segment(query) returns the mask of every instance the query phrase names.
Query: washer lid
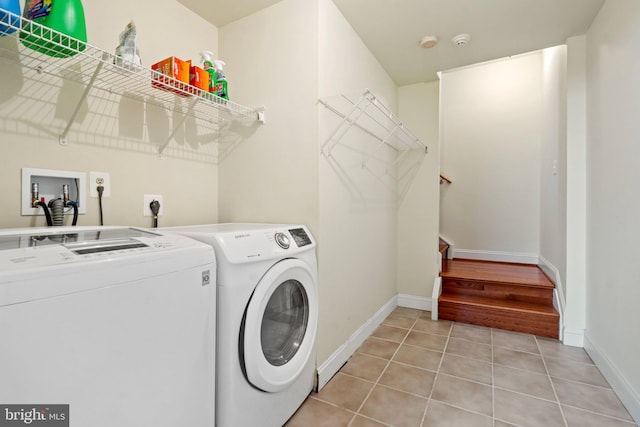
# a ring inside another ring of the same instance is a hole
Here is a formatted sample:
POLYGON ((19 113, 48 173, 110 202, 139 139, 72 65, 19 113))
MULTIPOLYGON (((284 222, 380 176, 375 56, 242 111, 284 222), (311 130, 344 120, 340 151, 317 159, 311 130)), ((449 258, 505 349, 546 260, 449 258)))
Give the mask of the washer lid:
POLYGON ((140 229, 120 227, 116 228, 79 228, 55 228, 37 229, 37 231, 26 229, 20 229, 13 232, 9 231, 3 231, 0 235, 0 251, 24 248, 31 248, 48 246, 53 245, 63 245, 67 247, 75 246, 94 247, 104 247, 113 246, 113 242, 127 241, 132 242, 136 238, 146 237, 151 238, 160 236, 159 234, 140 229))
POLYGON ((297 380, 310 358, 314 357, 318 314, 317 306, 316 275, 307 264, 298 259, 285 259, 274 265, 260 280, 248 305, 245 320, 243 343, 245 370, 248 380, 256 387, 267 392, 278 392, 284 390, 297 380))
POLYGON ((129 283, 146 278, 158 277, 175 272, 198 267, 202 267, 204 277, 209 270, 209 277, 215 277, 215 255, 211 246, 179 235, 165 235, 146 230, 122 227, 55 227, 42 229, 0 230, 0 305, 2 306, 92 290, 120 284, 129 283))

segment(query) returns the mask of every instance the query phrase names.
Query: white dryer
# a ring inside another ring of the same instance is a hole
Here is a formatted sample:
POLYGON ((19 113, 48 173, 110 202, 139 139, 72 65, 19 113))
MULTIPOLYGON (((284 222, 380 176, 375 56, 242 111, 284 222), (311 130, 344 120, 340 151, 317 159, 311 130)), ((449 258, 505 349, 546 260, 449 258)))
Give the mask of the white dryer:
POLYGON ((215 248, 217 265, 218 319, 216 367, 216 427, 280 427, 291 417, 310 393, 314 385, 316 368, 316 351, 318 310, 316 244, 307 228, 301 225, 219 224, 165 229, 178 232, 211 245, 215 248))
POLYGON ((215 361, 215 259, 212 247, 185 237, 122 227, 59 227, 38 229, 0 230, 0 393, 1 417, 53 416, 66 418, 67 425, 96 427, 135 426, 173 427, 178 426, 212 427, 214 423, 215 361), (52 404, 69 405, 68 409, 56 407, 56 414, 47 409, 52 404))

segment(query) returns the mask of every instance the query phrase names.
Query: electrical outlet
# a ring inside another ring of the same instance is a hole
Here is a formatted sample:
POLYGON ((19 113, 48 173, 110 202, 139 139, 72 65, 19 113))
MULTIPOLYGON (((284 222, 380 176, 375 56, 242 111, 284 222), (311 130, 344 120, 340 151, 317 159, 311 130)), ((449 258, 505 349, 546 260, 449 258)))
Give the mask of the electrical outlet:
POLYGON ((109 173, 105 172, 93 172, 93 171, 89 173, 90 175, 89 183, 90 191, 90 196, 94 198, 98 198, 99 196, 97 189, 100 185, 104 187, 102 198, 110 197, 110 177, 109 173))
POLYGON ((158 216, 163 216, 163 210, 164 204, 162 195, 145 194, 143 198, 143 216, 148 217, 154 216, 153 215, 150 207, 150 203, 156 199, 160 204, 160 208, 158 216))

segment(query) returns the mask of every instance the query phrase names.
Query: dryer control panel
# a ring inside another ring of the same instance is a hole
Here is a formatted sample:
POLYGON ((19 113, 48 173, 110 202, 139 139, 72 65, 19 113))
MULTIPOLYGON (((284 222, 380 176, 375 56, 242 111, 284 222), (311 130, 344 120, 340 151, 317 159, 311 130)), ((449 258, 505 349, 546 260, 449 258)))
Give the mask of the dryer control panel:
POLYGON ((163 232, 177 233, 195 239, 213 246, 216 250, 216 257, 224 256, 231 263, 259 262, 283 257, 295 257, 303 253, 315 250, 316 243, 314 238, 306 226, 297 224, 268 224, 246 223, 224 223, 220 224, 213 224, 163 228, 163 232))
POLYGON ((306 246, 312 244, 311 239, 307 233, 304 228, 295 228, 289 230, 297 246, 300 247, 306 246))
POLYGON ((198 230, 184 228, 180 232, 187 236, 195 238, 205 242, 209 240, 222 250, 217 255, 224 255, 231 263, 238 263, 264 261, 284 256, 293 257, 302 252, 309 250, 313 251, 315 247, 315 241, 305 226, 292 225, 263 225, 259 227, 255 226, 240 225, 231 229, 226 225, 210 227, 202 227, 198 230))

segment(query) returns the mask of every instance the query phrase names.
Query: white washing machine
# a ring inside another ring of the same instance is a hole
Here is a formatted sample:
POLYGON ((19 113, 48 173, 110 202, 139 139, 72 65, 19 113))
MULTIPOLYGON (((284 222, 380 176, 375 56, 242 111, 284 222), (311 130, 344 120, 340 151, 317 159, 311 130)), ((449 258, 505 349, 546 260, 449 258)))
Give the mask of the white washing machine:
POLYGON ((185 237, 122 227, 59 227, 38 229, 0 230, 0 403, 3 407, 0 422, 7 417, 63 416, 71 426, 109 427, 118 426, 189 426, 210 427, 214 425, 215 380, 215 259, 212 247, 185 237), (45 408, 54 405, 69 405, 68 410, 57 408, 55 414, 45 408))
POLYGON ((291 417, 310 393, 314 385, 316 368, 316 342, 318 314, 316 243, 306 227, 298 225, 235 224, 219 224, 165 229, 178 232, 214 246, 216 255, 217 269, 218 308, 216 395, 216 427, 280 427, 291 417))

